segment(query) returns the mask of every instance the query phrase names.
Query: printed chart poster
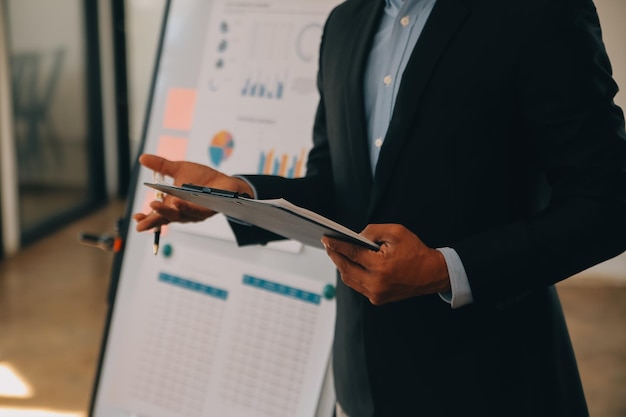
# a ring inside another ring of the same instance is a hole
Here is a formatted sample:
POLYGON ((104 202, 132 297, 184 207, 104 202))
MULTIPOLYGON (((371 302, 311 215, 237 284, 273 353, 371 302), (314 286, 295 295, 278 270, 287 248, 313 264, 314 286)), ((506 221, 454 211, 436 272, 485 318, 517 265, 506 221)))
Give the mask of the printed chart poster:
POLYGON ((311 145, 311 133, 315 111, 319 98, 316 85, 318 52, 324 21, 335 2, 295 2, 291 1, 233 2, 223 0, 214 2, 206 37, 204 59, 198 82, 198 99, 188 154, 188 159, 210 165, 229 174, 242 173, 274 174, 289 177, 304 176, 305 157, 311 145))
MULTIPOLYGON (((267 174, 295 178, 305 176, 306 158, 311 146, 313 121, 319 98, 316 83, 319 49, 324 22, 336 1, 297 2, 289 1, 255 1, 237 2, 223 0, 214 2, 207 31, 201 71, 198 81, 196 105, 186 159, 208 165, 228 174, 267 174)), ((223 238, 232 238, 232 233, 222 218, 218 217, 200 225, 176 227, 189 232, 223 238)))

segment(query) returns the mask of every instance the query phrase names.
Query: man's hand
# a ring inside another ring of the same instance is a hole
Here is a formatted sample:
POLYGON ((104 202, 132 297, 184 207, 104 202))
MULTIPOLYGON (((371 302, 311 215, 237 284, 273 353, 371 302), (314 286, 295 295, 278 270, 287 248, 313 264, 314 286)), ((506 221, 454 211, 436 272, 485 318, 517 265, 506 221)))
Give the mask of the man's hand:
POLYGON ((451 288, 445 259, 439 251, 429 248, 414 234, 403 226, 398 224, 370 224, 360 234, 370 240, 381 244, 380 250, 376 252, 360 246, 328 237, 321 238, 327 253, 338 269, 344 283, 365 296, 375 305, 381 305, 421 295, 447 292, 451 288))
MULTIPOLYGON (((205 165, 184 161, 172 161, 153 155, 144 154, 140 156, 139 161, 142 165, 149 169, 174 179, 174 185, 179 186, 186 183, 245 193, 252 195, 253 191, 245 181, 228 176, 205 165)), ((152 212, 148 214, 137 213, 132 216, 137 221, 136 230, 141 231, 151 230, 155 227, 167 224, 171 222, 199 222, 215 214, 212 210, 203 207, 171 196, 165 196, 162 202, 155 200, 150 203, 152 212)))

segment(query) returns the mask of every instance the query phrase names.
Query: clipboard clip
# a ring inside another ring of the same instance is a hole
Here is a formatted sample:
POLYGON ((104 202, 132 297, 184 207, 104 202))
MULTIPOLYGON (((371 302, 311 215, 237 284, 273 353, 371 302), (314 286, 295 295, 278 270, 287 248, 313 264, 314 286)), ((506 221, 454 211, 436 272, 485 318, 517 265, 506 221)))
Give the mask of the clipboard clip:
POLYGON ((219 188, 206 187, 188 183, 181 185, 181 188, 185 189, 189 191, 195 191, 201 193, 209 194, 223 197, 236 198, 252 198, 248 194, 244 193, 241 194, 233 191, 218 189, 219 188))

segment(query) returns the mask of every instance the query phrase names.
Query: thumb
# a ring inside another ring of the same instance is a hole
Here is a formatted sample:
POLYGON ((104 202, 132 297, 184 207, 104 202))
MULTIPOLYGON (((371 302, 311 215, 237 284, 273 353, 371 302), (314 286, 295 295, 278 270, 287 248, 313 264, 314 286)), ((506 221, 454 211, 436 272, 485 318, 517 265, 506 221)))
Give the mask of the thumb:
POLYGON ((380 224, 369 224, 363 230, 360 234, 364 237, 374 242, 380 242, 388 240, 388 225, 380 224))

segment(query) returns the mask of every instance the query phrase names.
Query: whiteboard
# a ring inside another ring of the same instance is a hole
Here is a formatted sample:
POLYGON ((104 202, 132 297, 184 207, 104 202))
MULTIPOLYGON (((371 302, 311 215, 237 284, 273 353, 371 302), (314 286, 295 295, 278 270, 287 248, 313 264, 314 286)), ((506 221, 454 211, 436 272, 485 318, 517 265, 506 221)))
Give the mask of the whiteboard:
MULTIPOLYGON (((136 233, 132 221, 123 229, 124 249, 116 259, 108 321, 90 411, 92 417, 144 417, 221 416, 314 417, 331 416, 334 408, 334 391, 329 367, 335 315, 333 292, 336 270, 323 251, 288 241, 253 247, 238 247, 223 216, 192 225, 171 225, 163 229, 159 254, 152 254, 152 233, 136 233)), ((318 48, 325 19, 338 0, 245 0, 174 0, 168 3, 141 152, 158 154, 173 160, 184 159, 209 165, 229 174, 263 173, 294 177, 304 176, 318 94, 315 87, 318 48)), ((134 173, 127 218, 134 212, 147 212, 154 192, 141 184, 152 181, 152 173, 138 166, 134 173)))

